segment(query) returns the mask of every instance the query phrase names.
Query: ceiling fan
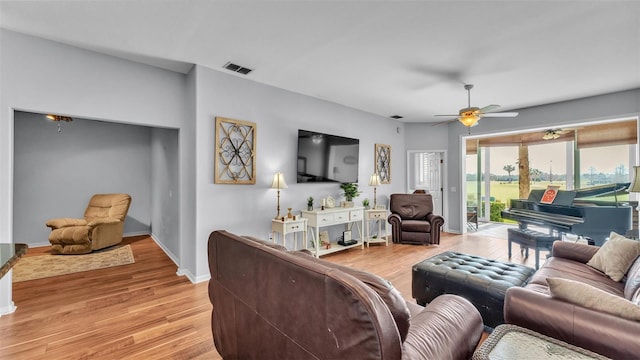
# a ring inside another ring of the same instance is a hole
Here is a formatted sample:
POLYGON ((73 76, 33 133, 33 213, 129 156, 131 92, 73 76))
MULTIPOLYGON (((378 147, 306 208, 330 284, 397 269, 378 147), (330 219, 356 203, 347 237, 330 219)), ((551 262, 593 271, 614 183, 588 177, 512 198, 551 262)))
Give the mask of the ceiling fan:
POLYGON ((473 84, 465 84, 464 88, 468 93, 468 107, 459 110, 459 115, 434 115, 436 116, 457 117, 457 119, 447 121, 434 124, 436 125, 457 120, 470 129, 470 127, 477 125, 479 120, 484 117, 514 117, 518 116, 518 112, 504 112, 498 113, 490 112, 499 109, 501 105, 489 105, 482 108, 472 107, 470 103, 470 92, 473 87, 473 84))
POLYGON ((569 130, 565 130, 558 128, 556 129, 549 129, 545 130, 545 132, 542 138, 542 139, 547 140, 552 140, 560 138, 560 136, 564 134, 569 133, 569 130))

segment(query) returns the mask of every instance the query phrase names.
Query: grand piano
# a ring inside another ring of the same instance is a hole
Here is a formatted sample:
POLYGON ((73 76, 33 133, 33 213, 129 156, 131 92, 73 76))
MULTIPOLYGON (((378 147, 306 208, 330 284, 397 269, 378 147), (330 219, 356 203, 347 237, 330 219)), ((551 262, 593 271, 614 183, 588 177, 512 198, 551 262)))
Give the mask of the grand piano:
POLYGON ((560 233, 573 234, 592 239, 595 245, 601 246, 612 231, 624 235, 632 226, 632 207, 625 203, 621 203, 616 200, 608 202, 597 200, 598 196, 623 194, 629 186, 629 183, 617 183, 568 191, 564 190, 559 190, 557 195, 551 204, 544 204, 540 202, 545 190, 531 190, 528 199, 512 199, 510 208, 502 211, 502 218, 518 221, 520 228, 525 228, 529 225, 541 226, 560 233))

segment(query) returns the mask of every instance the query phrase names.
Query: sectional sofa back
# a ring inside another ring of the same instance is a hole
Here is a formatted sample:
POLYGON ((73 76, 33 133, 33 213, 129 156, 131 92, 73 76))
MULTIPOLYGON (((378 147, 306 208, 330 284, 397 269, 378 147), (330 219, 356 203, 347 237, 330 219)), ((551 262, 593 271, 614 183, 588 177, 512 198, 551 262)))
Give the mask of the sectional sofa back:
POLYGON ((389 309, 377 294, 367 286, 352 276, 341 271, 284 251, 269 243, 235 235, 225 231, 215 231, 209 236, 208 251, 210 272, 209 295, 213 306, 212 329, 217 350, 224 359, 328 358, 335 359, 402 359, 402 347, 399 333, 389 309))

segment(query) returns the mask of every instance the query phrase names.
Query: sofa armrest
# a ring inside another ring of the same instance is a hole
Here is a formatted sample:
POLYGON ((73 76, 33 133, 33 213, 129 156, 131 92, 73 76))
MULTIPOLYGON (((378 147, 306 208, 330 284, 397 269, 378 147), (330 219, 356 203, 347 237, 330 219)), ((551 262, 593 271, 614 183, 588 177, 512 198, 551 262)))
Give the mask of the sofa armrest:
POLYGON ((402 221, 402 218, 397 214, 393 213, 388 216, 388 222, 393 225, 400 225, 402 221))
POLYGON ((595 246, 577 243, 562 241, 554 241, 552 249, 552 256, 557 257, 564 258, 570 260, 576 261, 582 263, 587 263, 599 249, 599 247, 595 246))
POLYGON ((436 298, 416 316, 412 317, 410 329, 404 344, 403 360, 426 359, 470 359, 481 337, 483 329, 483 323, 479 312, 468 300, 456 295, 445 294, 436 298))
POLYGON ((512 287, 507 290, 505 300, 504 309, 505 321, 510 324, 514 324, 601 354, 613 358, 635 358, 640 351, 640 344, 637 340, 637 335, 640 331, 640 322, 626 319, 612 315, 595 311, 581 306, 553 298, 548 294, 535 291, 526 288, 512 287))
POLYGON ((85 219, 69 218, 57 218, 55 219, 51 219, 46 222, 46 226, 52 229, 57 229, 66 227, 77 226, 82 226, 87 225, 87 221, 85 219))
POLYGON ((85 225, 92 227, 105 224, 116 224, 121 222, 120 220, 111 218, 102 218, 98 219, 95 219, 90 221, 85 225))
POLYGON ((432 225, 433 226, 442 226, 444 222, 444 218, 441 216, 433 213, 429 213, 426 217, 426 220, 430 222, 432 225))

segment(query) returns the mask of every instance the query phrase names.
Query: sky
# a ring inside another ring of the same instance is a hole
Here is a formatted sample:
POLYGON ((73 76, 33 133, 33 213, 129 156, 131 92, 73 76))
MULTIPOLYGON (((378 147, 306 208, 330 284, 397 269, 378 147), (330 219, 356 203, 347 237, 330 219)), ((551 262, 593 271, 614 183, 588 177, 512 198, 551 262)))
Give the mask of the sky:
MULTIPOLYGON (((590 148, 581 150, 581 173, 588 173, 590 165, 595 168, 595 173, 615 173, 615 168, 622 164, 625 166, 625 173, 629 171, 629 145, 619 145, 606 147, 590 148)), ((566 147, 565 143, 559 142, 550 144, 538 145, 533 145, 529 147, 529 151, 530 167, 538 169, 545 173, 549 173, 550 167, 553 174, 564 174, 566 166, 566 147)), ((505 165, 510 164, 517 168, 518 147, 497 147, 491 149, 491 173, 498 175, 505 175, 508 173, 502 169, 505 165)))

